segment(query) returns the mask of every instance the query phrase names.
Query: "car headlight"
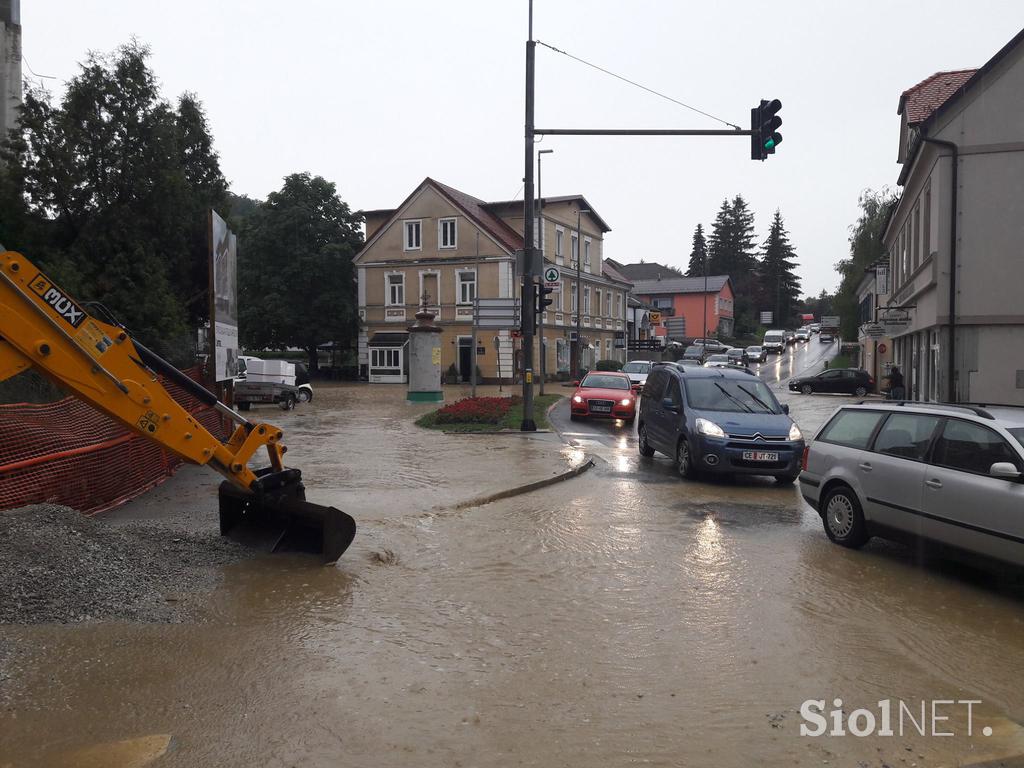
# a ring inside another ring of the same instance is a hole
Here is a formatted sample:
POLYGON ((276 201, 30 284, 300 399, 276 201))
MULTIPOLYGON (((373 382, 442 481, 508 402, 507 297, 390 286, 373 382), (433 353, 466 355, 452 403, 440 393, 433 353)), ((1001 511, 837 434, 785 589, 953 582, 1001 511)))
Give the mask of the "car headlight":
POLYGON ((579 395, 575 395, 573 398, 573 402, 577 403, 581 403, 583 402, 583 398, 579 395))
POLYGON ((794 441, 801 440, 803 436, 801 431, 794 421, 794 423, 791 426, 788 437, 789 441, 794 441))
POLYGON ((709 420, 702 418, 696 418, 696 427, 699 434, 722 438, 726 437, 724 430, 717 424, 709 420))
POLYGON ((624 398, 620 400, 620 404, 623 406, 627 406, 631 405, 632 401, 632 400, 628 398, 624 398))

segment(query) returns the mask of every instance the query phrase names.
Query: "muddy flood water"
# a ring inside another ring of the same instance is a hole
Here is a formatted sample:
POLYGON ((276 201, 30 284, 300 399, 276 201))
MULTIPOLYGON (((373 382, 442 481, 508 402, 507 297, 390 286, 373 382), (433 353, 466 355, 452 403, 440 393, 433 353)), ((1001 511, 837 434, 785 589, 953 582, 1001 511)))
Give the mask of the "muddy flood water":
MULTIPOLYGON (((509 437, 449 437, 414 429, 409 420, 426 408, 405 406, 399 395, 372 407, 365 386, 327 389, 308 409, 264 414, 287 430, 290 462, 305 470, 310 498, 347 509, 361 525, 355 544, 335 567, 325 568, 297 555, 262 556, 223 568, 221 584, 185 623, 0 627, 18 653, 17 674, 1 680, 0 766, 634 766, 935 766, 1024 764, 1024 586, 1021 574, 920 557, 910 548, 875 541, 859 552, 833 546, 796 490, 764 481, 684 483, 666 459, 639 460, 631 434, 615 427, 570 449, 509 437), (490 504, 454 510, 455 502, 515 484, 530 472, 562 470, 587 450, 597 465, 577 479, 490 504), (834 709, 846 735, 801 735, 801 705, 820 699, 831 729, 834 709), (868 721, 848 715, 861 707, 881 721, 881 702, 891 702, 891 734, 852 735, 868 721)), ((153 516, 178 503, 191 526, 216 525, 215 478, 188 471, 115 515, 153 516)))

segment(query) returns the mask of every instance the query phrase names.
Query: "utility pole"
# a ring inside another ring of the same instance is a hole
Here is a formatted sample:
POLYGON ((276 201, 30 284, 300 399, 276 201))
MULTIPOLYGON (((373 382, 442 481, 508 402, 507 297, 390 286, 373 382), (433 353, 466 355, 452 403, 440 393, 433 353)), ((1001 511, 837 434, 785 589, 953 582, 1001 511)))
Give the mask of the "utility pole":
POLYGON ((524 133, 525 165, 524 190, 524 263, 521 288, 521 330, 523 349, 523 417, 520 431, 536 431, 533 397, 533 354, 536 295, 534 267, 534 181, 533 177, 535 57, 536 44, 533 38, 533 0, 529 0, 528 35, 526 50, 525 126, 524 133))
POLYGON ((574 378, 579 378, 581 370, 582 345, 581 322, 583 312, 582 293, 582 278, 581 267, 583 255, 583 242, 581 230, 581 214, 590 213, 589 209, 579 208, 577 212, 576 263, 576 341, 574 357, 574 378))
POLYGON ((701 361, 705 361, 707 345, 706 344, 708 331, 707 322, 707 308, 708 286, 708 256, 707 249, 705 246, 703 257, 703 268, 704 284, 703 303, 704 307, 703 312, 703 331, 701 353, 701 361))
POLYGON ((477 337, 478 329, 477 324, 479 289, 481 280, 480 269, 479 231, 476 232, 476 248, 475 269, 474 292, 473 300, 474 306, 472 331, 471 334, 472 339, 471 366, 471 397, 476 398, 477 394, 477 337))
MULTIPOLYGON (((543 300, 546 294, 541 290, 537 317, 539 345, 539 370, 540 374, 539 387, 539 395, 543 397, 546 374, 546 350, 543 319, 544 313, 543 300)), ((541 232, 538 238, 543 253, 543 208, 542 185, 542 155, 554 153, 552 149, 538 150, 537 157, 537 216, 541 232)), ((545 267, 542 260, 541 264, 542 274, 545 267)))

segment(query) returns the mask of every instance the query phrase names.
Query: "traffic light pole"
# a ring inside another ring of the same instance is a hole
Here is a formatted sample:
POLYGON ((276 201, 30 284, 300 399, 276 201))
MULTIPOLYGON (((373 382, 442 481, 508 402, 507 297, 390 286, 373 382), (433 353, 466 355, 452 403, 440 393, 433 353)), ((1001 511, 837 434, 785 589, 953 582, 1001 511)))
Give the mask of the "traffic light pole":
POLYGON ((533 396, 533 370, 536 291, 534 268, 534 222, 535 210, 534 187, 534 145, 535 139, 534 116, 535 52, 536 44, 532 37, 533 17, 533 1, 529 1, 528 37, 526 48, 526 81, 524 147, 525 152, 524 199, 524 264, 521 291, 521 316, 523 395, 523 418, 520 427, 521 431, 536 431, 533 396))

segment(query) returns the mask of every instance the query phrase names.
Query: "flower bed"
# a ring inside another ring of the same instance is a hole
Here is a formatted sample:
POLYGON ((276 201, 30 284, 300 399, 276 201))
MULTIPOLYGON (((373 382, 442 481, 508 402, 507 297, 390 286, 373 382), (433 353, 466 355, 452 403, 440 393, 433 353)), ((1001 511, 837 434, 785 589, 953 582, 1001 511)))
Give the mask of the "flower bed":
POLYGON ((475 398, 465 398, 445 406, 436 412, 436 423, 441 424, 471 423, 478 424, 499 424, 508 414, 512 407, 520 402, 522 398, 514 397, 479 397, 475 398))

